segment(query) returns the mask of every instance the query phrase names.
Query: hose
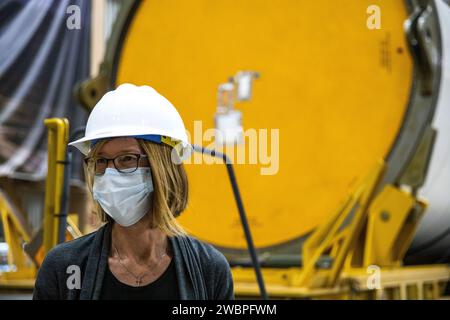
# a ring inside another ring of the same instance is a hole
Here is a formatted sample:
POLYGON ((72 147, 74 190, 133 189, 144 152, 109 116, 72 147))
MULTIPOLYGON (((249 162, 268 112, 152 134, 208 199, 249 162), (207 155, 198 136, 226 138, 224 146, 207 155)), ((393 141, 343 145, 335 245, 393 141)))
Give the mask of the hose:
POLYGON ((259 261, 257 257, 256 250, 253 241, 246 214, 241 197, 233 167, 229 158, 227 155, 222 153, 199 146, 193 145, 193 149, 197 152, 215 157, 220 158, 224 161, 233 191, 233 193, 238 209, 246 240, 248 248, 250 254, 259 288, 261 297, 264 301, 268 299, 263 278, 259 261))

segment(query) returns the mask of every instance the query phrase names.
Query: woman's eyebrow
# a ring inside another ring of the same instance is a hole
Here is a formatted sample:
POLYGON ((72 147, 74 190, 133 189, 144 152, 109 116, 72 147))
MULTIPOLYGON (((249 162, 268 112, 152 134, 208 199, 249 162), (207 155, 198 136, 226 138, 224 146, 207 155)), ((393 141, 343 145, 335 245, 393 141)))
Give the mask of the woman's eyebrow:
MULTIPOLYGON (((126 154, 143 154, 143 152, 139 150, 131 149, 126 149, 118 152, 113 156, 116 156, 126 154)), ((101 152, 98 152, 97 156, 105 156, 105 153, 101 152)))

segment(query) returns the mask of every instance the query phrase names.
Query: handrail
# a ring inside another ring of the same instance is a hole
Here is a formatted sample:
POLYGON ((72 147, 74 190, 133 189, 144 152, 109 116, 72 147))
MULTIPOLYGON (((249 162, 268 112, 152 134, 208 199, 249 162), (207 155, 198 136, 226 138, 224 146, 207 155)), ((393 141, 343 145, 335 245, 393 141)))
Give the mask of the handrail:
POLYGON ((67 119, 63 118, 51 118, 43 121, 48 130, 48 172, 46 180, 45 202, 44 211, 44 232, 43 236, 44 254, 47 254, 49 250, 59 242, 60 234, 60 229, 64 234, 65 226, 65 218, 62 211, 62 204, 61 200, 64 194, 64 176, 65 168, 67 164, 66 159, 66 148, 69 136, 69 123, 67 119))

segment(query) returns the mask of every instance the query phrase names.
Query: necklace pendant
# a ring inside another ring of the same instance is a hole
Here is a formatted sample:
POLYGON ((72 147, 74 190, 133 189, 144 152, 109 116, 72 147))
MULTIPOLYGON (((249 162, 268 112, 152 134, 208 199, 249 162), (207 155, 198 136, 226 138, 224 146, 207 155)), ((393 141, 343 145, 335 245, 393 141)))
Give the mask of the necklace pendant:
POLYGON ((140 286, 141 282, 141 279, 137 279, 136 282, 137 286, 140 286))

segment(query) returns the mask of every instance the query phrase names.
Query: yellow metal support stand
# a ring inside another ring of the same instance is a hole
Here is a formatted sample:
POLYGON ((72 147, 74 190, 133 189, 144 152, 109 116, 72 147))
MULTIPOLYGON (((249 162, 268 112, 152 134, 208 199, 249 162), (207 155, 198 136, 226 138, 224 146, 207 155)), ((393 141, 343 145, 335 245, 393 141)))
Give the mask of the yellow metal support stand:
POLYGON ((64 181, 64 165, 66 161, 66 149, 69 137, 69 123, 67 119, 63 118, 51 118, 43 121, 48 129, 48 172, 46 182, 45 202, 44 213, 44 233, 43 237, 44 255, 46 255, 50 249, 56 245, 58 241, 58 236, 59 222, 61 211, 61 199, 63 191, 64 181))
POLYGON ((297 286, 313 288, 334 287, 342 270, 345 260, 355 244, 359 236, 364 225, 364 219, 375 189, 378 185, 380 179, 385 169, 384 163, 380 162, 375 168, 362 182, 355 191, 333 217, 325 224, 319 227, 307 240, 302 248, 303 270, 301 275, 298 280, 297 286), (330 268, 325 270, 319 270, 317 267, 319 259, 325 255, 329 256, 332 262, 330 268))
POLYGON ((388 267, 401 266, 403 258, 411 242, 418 223, 423 215, 426 205, 423 201, 417 200, 411 195, 391 185, 387 185, 373 202, 369 210, 367 220, 367 229, 364 249, 360 255, 364 255, 362 266, 367 267, 371 265, 377 265, 381 267, 388 267))
MULTIPOLYGON (((61 215, 61 205, 64 183, 64 166, 66 163, 66 148, 69 137, 69 124, 67 119, 51 118, 53 119, 46 119, 44 123, 48 129, 48 173, 46 181, 46 186, 42 245, 33 256, 35 263, 28 256, 24 249, 24 244, 32 241, 31 236, 21 222, 17 211, 8 199, 7 195, 0 190, 0 221, 3 227, 6 242, 8 245, 8 266, 11 266, 11 270, 4 272, 0 272, 0 288, 33 289, 36 273, 36 265, 38 267, 50 249, 58 243, 58 238, 61 215)), ((82 235, 76 223, 71 217, 67 217, 66 241, 82 235)))
POLYGON ((8 245, 8 254, 7 259, 8 265, 11 270, 6 272, 0 272, 0 288, 11 287, 17 288, 33 286, 36 273, 36 269, 33 263, 26 255, 22 247, 24 243, 29 241, 30 237, 26 229, 18 218, 18 212, 13 207, 8 199, 7 195, 0 191, 0 219, 3 229, 5 240, 8 245))
MULTIPOLYGON (((436 299, 442 297, 446 285, 450 278, 450 267, 446 265, 414 266, 402 266, 402 260, 411 242, 418 223, 426 208, 426 204, 409 193, 393 185, 379 186, 386 164, 381 160, 368 176, 360 182, 355 190, 328 222, 316 229, 305 242, 302 248, 303 268, 294 267, 282 269, 270 268, 263 268, 263 273, 269 297, 300 298, 350 299, 436 299), (318 260, 324 257, 329 258, 329 265, 321 265, 318 260)), ((258 291, 250 268, 234 267, 232 270, 235 282, 235 291, 237 296, 258 296, 258 291)))

